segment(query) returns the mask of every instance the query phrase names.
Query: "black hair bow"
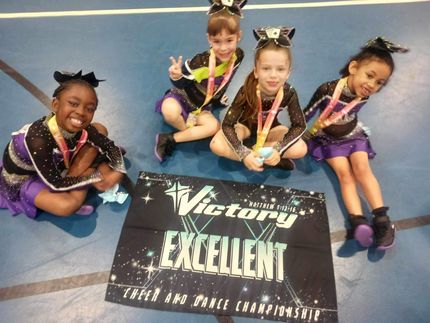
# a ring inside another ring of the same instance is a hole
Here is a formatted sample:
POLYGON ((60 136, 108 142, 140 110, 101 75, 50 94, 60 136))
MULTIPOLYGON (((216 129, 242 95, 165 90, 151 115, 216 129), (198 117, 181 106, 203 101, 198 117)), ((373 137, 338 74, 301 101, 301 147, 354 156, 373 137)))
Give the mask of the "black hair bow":
POLYGON ((295 27, 265 27, 252 30, 257 41, 256 49, 262 48, 268 44, 272 39, 275 43, 275 44, 281 47, 288 48, 292 46, 291 40, 295 33, 295 27))
POLYGON ((384 51, 391 53, 396 53, 394 52, 403 53, 407 52, 410 50, 408 48, 398 44, 395 44, 388 40, 383 37, 376 37, 366 42, 366 44, 361 48, 372 48, 384 51))
POLYGON ((232 15, 236 15, 242 18, 242 10, 241 10, 245 4, 246 4, 247 0, 208 0, 211 5, 207 14, 211 15, 225 9, 232 15))
POLYGON ((80 79, 85 81, 91 85, 91 86, 96 87, 98 86, 100 81, 101 82, 105 80, 100 80, 96 78, 94 72, 91 72, 87 74, 83 75, 82 74, 82 70, 77 73, 62 72, 56 71, 54 73, 54 78, 57 82, 61 84, 68 81, 73 80, 78 80, 80 79))

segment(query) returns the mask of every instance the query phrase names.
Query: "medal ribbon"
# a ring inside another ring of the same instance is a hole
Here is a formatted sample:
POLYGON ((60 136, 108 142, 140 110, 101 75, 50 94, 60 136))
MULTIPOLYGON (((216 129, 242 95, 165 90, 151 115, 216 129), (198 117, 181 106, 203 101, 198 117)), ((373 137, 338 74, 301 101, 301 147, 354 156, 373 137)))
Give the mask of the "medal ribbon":
POLYGON ((337 112, 331 114, 340 97, 342 90, 347 84, 347 77, 346 77, 339 80, 337 84, 333 93, 332 97, 326 107, 320 115, 309 131, 313 136, 319 131, 317 130, 325 128, 336 122, 344 116, 348 114, 361 100, 361 98, 357 97, 352 101, 346 105, 343 109, 337 112))
POLYGON ((70 166, 70 162, 75 156, 81 148, 86 142, 88 137, 88 134, 86 130, 82 130, 81 136, 77 143, 76 148, 71 159, 70 157, 71 153, 63 136, 62 135, 57 123, 55 114, 48 121, 48 125, 49 129, 62 153, 65 166, 68 169, 70 166))
POLYGON ((210 49, 209 64, 209 74, 207 86, 206 97, 204 103, 196 110, 192 112, 194 115, 198 115, 201 111, 204 106, 208 104, 213 97, 215 95, 227 84, 231 77, 233 72, 235 62, 237 58, 235 52, 230 59, 226 68, 223 79, 218 89, 217 89, 214 94, 215 82, 216 56, 212 48, 210 49))
POLYGON ((256 92, 258 104, 258 115, 257 136, 257 140, 253 150, 257 153, 260 148, 262 148, 266 140, 272 124, 278 112, 278 110, 283 99, 284 93, 283 86, 278 91, 274 101, 273 100, 272 106, 266 119, 263 127, 263 114, 261 94, 260 89, 257 83, 256 92))

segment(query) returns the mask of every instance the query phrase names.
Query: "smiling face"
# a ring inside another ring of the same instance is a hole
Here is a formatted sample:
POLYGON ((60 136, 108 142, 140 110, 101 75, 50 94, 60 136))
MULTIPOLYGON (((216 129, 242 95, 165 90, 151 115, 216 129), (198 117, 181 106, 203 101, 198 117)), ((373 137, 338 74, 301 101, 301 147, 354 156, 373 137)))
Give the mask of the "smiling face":
POLYGON ((93 88, 84 84, 75 83, 66 86, 52 102, 52 108, 55 113, 58 126, 68 132, 75 133, 84 129, 91 123, 98 104, 96 93, 93 88))
POLYGON ((240 40, 241 32, 235 33, 229 33, 226 29, 222 29, 221 32, 215 35, 207 35, 208 41, 214 52, 216 57, 223 62, 229 61, 232 56, 235 52, 237 48, 238 43, 240 40))
POLYGON ((367 59, 362 61, 351 61, 348 68, 349 72, 348 81, 348 87, 354 94, 360 97, 368 97, 380 90, 382 86, 386 83, 391 75, 392 71, 391 67, 384 61, 377 59, 367 59))
POLYGON ((263 48, 256 60, 256 65, 254 69, 254 74, 258 82, 261 92, 271 96, 276 95, 277 91, 282 87, 289 77, 290 71, 290 59, 288 51, 283 48, 263 48))

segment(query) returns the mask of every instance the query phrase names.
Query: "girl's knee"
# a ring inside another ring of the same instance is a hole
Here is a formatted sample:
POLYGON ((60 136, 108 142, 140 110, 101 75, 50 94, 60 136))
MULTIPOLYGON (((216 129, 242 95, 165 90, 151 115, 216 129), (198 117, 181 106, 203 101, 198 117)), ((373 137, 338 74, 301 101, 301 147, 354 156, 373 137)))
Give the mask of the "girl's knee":
POLYGON ((366 178, 370 176, 373 176, 373 173, 369 165, 370 164, 364 163, 362 164, 358 164, 354 165, 353 170, 354 174, 357 179, 366 178))
POLYGON ((298 158, 301 158, 305 156, 308 150, 306 143, 302 140, 300 139, 297 143, 297 152, 298 158))
POLYGON ((293 158, 295 159, 304 157, 306 154, 308 149, 306 143, 302 140, 301 139, 297 142, 286 151, 283 155, 284 158, 293 158))
POLYGON ((222 138, 223 135, 220 131, 216 133, 216 134, 212 139, 210 143, 210 148, 213 153, 219 156, 224 156, 226 147, 225 146, 225 141, 223 137, 222 138))
POLYGON ((220 141, 218 140, 218 136, 214 136, 210 142, 210 145, 209 145, 212 152, 217 155, 220 155, 221 147, 220 141))
POLYGON ((162 114, 164 118, 175 118, 181 115, 182 111, 182 109, 180 105, 176 100, 171 98, 166 98, 163 102, 161 106, 161 114, 162 114))
POLYGON ((348 171, 341 171, 336 173, 339 181, 341 185, 346 185, 350 184, 355 183, 355 179, 354 174, 348 171))

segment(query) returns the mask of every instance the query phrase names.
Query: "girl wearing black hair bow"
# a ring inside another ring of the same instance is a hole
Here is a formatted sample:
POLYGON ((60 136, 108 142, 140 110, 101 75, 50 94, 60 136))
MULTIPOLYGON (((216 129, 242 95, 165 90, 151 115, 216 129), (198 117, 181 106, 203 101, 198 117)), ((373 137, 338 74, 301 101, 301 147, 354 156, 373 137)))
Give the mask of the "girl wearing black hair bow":
POLYGON ((307 122, 318 112, 319 116, 307 135, 309 152, 316 161, 325 160, 331 166, 339 180, 343 200, 348 211, 354 237, 362 246, 367 247, 373 244, 374 235, 378 249, 383 250, 390 248, 394 245, 395 228, 387 214, 388 207, 384 206, 381 190, 378 182, 371 169, 369 162, 375 155, 364 127, 358 120, 357 115, 361 108, 366 104, 369 97, 379 91, 388 81, 394 70, 394 63, 390 53, 399 52, 407 52, 406 48, 396 45, 381 37, 377 37, 367 42, 358 54, 350 58, 346 65, 340 71, 342 78, 322 84, 316 91, 304 111, 307 122), (361 188, 372 210, 373 218, 373 229, 363 213, 357 187, 361 188))
POLYGON ((174 87, 167 91, 163 97, 157 102, 155 110, 162 114, 164 121, 176 130, 171 133, 160 133, 156 135, 154 152, 157 159, 162 162, 172 155, 177 143, 199 140, 213 136, 220 128, 219 122, 211 111, 213 107, 225 106, 228 102, 225 93, 244 57, 244 52, 237 46, 241 38, 240 20, 242 13, 241 9, 245 4, 247 0, 210 0, 211 6, 208 12, 207 38, 210 45, 210 49, 196 55, 190 60, 183 62, 181 56, 177 59, 170 57, 169 77, 174 87))
POLYGON ((219 156, 234 160, 241 161, 251 171, 263 171, 265 167, 273 166, 287 170, 294 170, 294 164, 291 158, 301 158, 307 153, 306 145, 301 137, 307 127, 299 102, 297 92, 287 83, 290 73, 292 56, 290 51, 291 39, 294 34, 295 29, 286 27, 254 29, 254 35, 258 41, 256 47, 253 71, 248 75, 243 86, 239 90, 222 123, 222 128, 213 138, 210 145, 211 150, 219 156), (284 110, 288 113, 290 121, 288 127, 280 123, 277 115, 284 110), (245 138, 251 144, 244 143, 245 138))
POLYGON ((52 107, 53 113, 25 126, 12 134, 12 139, 6 147, 0 167, 0 208, 7 208, 14 214, 23 213, 34 219, 39 209, 60 216, 68 216, 74 213, 89 216, 94 210, 93 206, 84 204, 88 188, 91 184, 99 190, 104 191, 118 183, 126 172, 121 151, 107 136, 107 129, 100 124, 91 123, 98 104, 98 99, 94 88, 100 82, 92 72, 83 76, 81 72, 74 74, 66 74, 55 72, 54 77, 60 84, 53 94, 52 107))

